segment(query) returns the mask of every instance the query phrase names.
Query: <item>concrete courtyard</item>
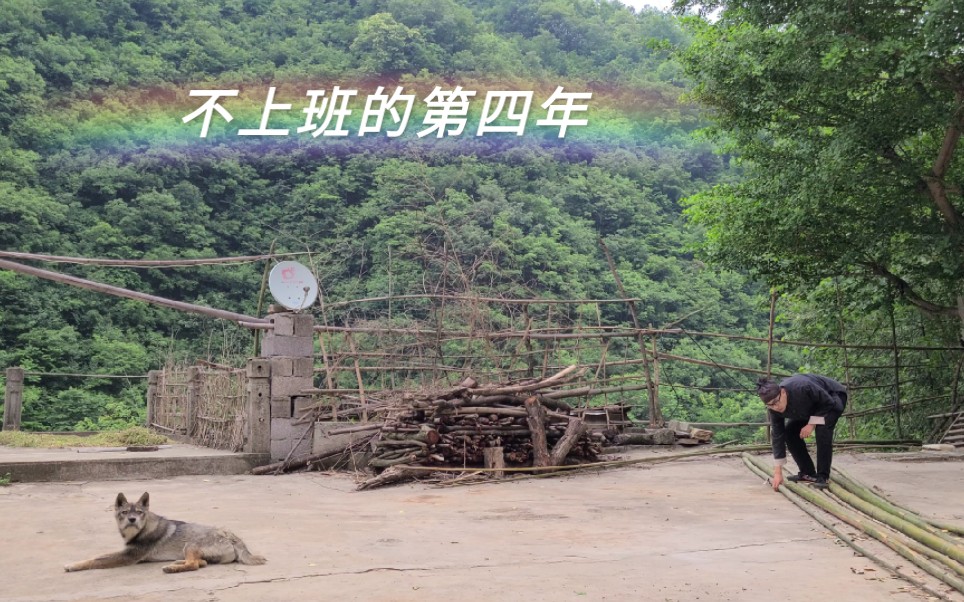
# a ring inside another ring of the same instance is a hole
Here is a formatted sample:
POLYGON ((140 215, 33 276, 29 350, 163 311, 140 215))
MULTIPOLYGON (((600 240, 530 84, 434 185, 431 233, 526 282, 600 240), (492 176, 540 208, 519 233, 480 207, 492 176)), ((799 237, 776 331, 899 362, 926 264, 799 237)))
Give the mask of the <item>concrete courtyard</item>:
MULTIPOLYGON (((640 465, 589 474, 450 488, 415 483, 356 493, 353 477, 345 474, 305 473, 280 476, 187 476, 156 480, 15 484, 0 488, 0 599, 22 601, 86 600, 197 601, 333 600, 382 601, 456 600, 460 601, 752 601, 829 599, 835 601, 926 600, 920 591, 860 557, 745 468, 738 457, 708 457, 651 466, 640 465), (134 498, 149 490, 153 511, 169 518, 227 527, 242 537, 252 551, 268 557, 266 566, 219 565, 180 575, 164 575, 159 564, 65 574, 62 565, 122 548, 112 515, 113 500, 120 491, 134 498)), ((897 462, 874 455, 838 455, 837 462, 854 476, 926 515, 964 523, 964 461, 897 462)))

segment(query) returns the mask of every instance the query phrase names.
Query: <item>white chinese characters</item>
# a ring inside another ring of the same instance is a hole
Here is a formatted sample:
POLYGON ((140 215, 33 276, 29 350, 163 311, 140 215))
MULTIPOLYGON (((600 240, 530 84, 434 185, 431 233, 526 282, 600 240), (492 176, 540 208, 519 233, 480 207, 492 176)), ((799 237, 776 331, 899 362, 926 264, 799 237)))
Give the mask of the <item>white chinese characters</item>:
MULTIPOLYGON (((470 135, 481 136, 490 133, 514 134, 519 137, 525 134, 534 95, 532 91, 490 90, 480 100, 476 91, 463 89, 459 84, 448 90, 437 85, 422 101, 422 111, 413 111, 418 100, 415 94, 406 94, 402 86, 397 86, 389 96, 382 85, 353 108, 352 103, 358 96, 358 90, 342 88, 336 85, 330 91, 313 89, 306 92, 306 106, 299 111, 305 115, 304 124, 294 129, 296 133, 330 137, 364 136, 382 134, 390 138, 402 137, 413 118, 413 113, 420 115, 421 127, 415 133, 416 138, 433 137, 438 139, 459 136, 468 131, 470 135), (473 101, 483 106, 473 114, 473 101)), ((545 116, 534 123, 538 128, 558 128, 558 138, 565 138, 568 128, 588 125, 589 102, 593 92, 567 92, 559 85, 547 100, 540 104, 545 116)), ((258 128, 238 128, 237 136, 289 136, 293 128, 278 126, 294 125, 293 103, 275 101, 277 88, 272 85, 267 91, 258 128)), ((199 137, 207 138, 215 112, 227 123, 235 119, 222 103, 225 99, 239 96, 239 90, 190 90, 190 96, 208 98, 201 106, 181 119, 186 124, 203 115, 199 137)))

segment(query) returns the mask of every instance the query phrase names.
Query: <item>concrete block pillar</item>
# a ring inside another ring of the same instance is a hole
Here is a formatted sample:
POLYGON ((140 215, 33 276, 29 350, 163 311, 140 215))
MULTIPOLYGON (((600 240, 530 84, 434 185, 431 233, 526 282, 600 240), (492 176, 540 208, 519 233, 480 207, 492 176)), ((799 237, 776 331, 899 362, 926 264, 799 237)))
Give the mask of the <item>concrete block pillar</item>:
POLYGON ((305 399, 301 392, 314 387, 314 319, 310 314, 287 312, 270 313, 267 318, 273 326, 262 340, 261 351, 262 358, 270 363, 270 389, 269 408, 271 424, 270 449, 272 461, 284 460, 295 446, 299 447, 291 456, 295 457, 310 453, 313 439, 311 432, 304 434, 309 425, 295 425, 302 414, 297 411, 305 408, 305 399))
POLYGON ((270 362, 260 358, 249 359, 247 364, 246 407, 248 432, 245 441, 244 451, 248 453, 257 453, 268 454, 270 450, 271 429, 269 400, 270 396, 270 362))

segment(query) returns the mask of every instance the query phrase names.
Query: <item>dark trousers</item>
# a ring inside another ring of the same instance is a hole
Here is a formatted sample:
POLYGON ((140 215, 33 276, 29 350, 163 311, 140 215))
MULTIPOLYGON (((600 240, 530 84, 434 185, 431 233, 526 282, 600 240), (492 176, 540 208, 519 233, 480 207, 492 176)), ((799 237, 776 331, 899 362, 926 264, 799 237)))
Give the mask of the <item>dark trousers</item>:
POLYGON ((801 474, 809 475, 828 480, 830 475, 833 451, 833 439, 835 426, 842 412, 842 408, 840 413, 832 412, 825 416, 825 425, 816 425, 814 431, 816 446, 817 461, 816 468, 810 455, 805 440, 800 437, 800 431, 809 422, 805 420, 787 420, 785 427, 787 448, 798 467, 801 474))

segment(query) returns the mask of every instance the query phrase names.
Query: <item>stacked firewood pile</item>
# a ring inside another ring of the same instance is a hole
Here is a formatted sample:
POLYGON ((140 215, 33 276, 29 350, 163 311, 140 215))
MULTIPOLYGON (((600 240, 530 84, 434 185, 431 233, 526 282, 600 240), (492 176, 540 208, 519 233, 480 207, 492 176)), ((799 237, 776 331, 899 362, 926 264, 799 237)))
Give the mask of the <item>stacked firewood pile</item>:
MULTIPOLYGON (((355 468, 364 465, 380 474, 361 486, 365 488, 423 475, 431 467, 472 469, 487 468, 497 477, 505 467, 531 467, 547 471, 562 465, 596 461, 604 437, 590 433, 581 417, 573 415, 571 406, 560 399, 573 390, 560 388, 584 375, 572 365, 550 377, 505 384, 481 386, 474 378, 466 378, 456 387, 420 393, 405 392, 375 406, 369 404, 369 421, 329 431, 330 441, 316 442, 312 455, 254 468, 254 474, 277 474, 285 471, 324 465, 333 466, 344 460, 355 468)), ((327 410, 319 405, 315 417, 323 416, 327 410)))
POLYGON ((380 469, 399 464, 416 464, 426 466, 498 466, 500 459, 505 465, 558 466, 568 461, 594 461, 600 450, 597 441, 587 433, 582 419, 571 415, 568 404, 536 393, 565 382, 567 371, 546 379, 505 386, 479 387, 473 379, 467 379, 457 387, 402 405, 390 411, 375 445, 375 450, 369 466, 380 469))

